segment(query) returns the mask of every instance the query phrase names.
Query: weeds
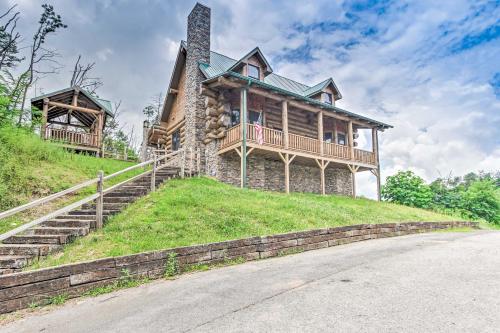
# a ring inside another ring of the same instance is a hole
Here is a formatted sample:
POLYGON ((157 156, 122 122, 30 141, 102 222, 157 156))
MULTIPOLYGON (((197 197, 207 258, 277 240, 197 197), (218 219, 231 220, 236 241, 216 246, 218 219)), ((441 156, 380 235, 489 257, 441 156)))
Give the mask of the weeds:
POLYGON ((167 259, 165 266, 165 278, 171 278, 180 273, 179 263, 178 262, 177 257, 177 253, 172 252, 168 254, 167 259))

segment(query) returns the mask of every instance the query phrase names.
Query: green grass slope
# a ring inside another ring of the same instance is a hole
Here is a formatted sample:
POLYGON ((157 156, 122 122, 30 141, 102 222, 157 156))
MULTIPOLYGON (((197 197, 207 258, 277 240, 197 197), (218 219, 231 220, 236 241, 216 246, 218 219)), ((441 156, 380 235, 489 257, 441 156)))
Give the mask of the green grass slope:
POLYGON ((288 195, 280 193, 241 189, 224 184, 208 178, 192 178, 181 180, 171 180, 156 192, 135 202, 120 214, 112 218, 102 230, 98 231, 67 246, 63 252, 47 258, 36 265, 37 268, 91 259, 129 254, 152 250, 261 235, 267 235, 309 229, 368 223, 377 223, 415 221, 440 221, 461 220, 460 218, 394 204, 363 199, 353 199, 348 197, 295 193, 288 195))
MULTIPOLYGON (((36 135, 27 130, 4 125, 0 127, 0 212, 38 198, 63 190, 88 179, 96 177, 98 171, 103 170, 107 175, 123 169, 135 163, 108 159, 104 159, 82 154, 75 154, 61 148, 54 144, 42 140, 36 135)), ((37 212, 30 212, 33 213, 4 220, 0 220, 0 233, 11 229, 35 216, 37 212)), ((40 209, 38 213, 52 209, 50 204, 40 209)), ((60 203, 71 201, 71 198, 64 198, 60 203)), ((95 188, 89 189, 80 194, 90 193, 95 188)))

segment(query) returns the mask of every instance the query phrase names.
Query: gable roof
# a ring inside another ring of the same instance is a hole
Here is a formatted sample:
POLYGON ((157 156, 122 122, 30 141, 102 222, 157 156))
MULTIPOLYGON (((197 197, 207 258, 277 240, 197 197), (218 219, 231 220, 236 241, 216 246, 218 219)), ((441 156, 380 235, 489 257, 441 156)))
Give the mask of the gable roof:
MULTIPOLYGON (((337 100, 343 98, 333 80, 330 78, 312 87, 304 84, 271 72, 270 74, 266 75, 263 81, 268 84, 304 97, 309 97, 320 91, 330 84, 337 93, 335 96, 337 100)), ((261 52, 259 48, 256 48, 239 60, 234 59, 213 51, 210 52, 210 64, 200 63, 200 68, 204 75, 208 79, 218 76, 226 72, 230 72, 250 56, 257 52, 261 52)))
POLYGON ((272 73, 272 69, 270 65, 259 48, 260 47, 256 47, 244 56, 238 61, 237 61, 228 69, 226 70, 231 71, 232 71, 239 67, 241 65, 251 57, 255 55, 258 55, 262 62, 266 65, 267 69, 266 74, 268 74, 272 73))
MULTIPOLYGON (((278 92, 300 98, 309 104, 313 104, 326 109, 355 118, 364 120, 377 125, 381 129, 390 128, 392 126, 351 112, 322 102, 311 98, 309 98, 329 85, 337 92, 336 99, 340 99, 342 97, 332 78, 323 81, 313 86, 312 87, 274 73, 267 74, 263 81, 246 77, 231 70, 230 69, 247 57, 252 55, 258 50, 260 53, 260 49, 256 48, 239 60, 234 59, 214 51, 210 51, 210 64, 200 62, 199 67, 206 79, 204 83, 225 75, 250 81, 267 89, 274 90, 278 92)), ((180 74, 185 61, 186 41, 181 41, 174 69, 166 96, 164 105, 161 116, 162 121, 167 120, 174 97, 170 92, 170 88, 178 85, 180 74)))
POLYGON ((42 100, 45 98, 50 98, 55 96, 60 95, 73 91, 78 91, 90 100, 96 107, 105 111, 108 116, 113 117, 112 106, 110 101, 98 98, 94 96, 84 89, 77 86, 66 88, 39 96, 35 97, 31 99, 32 104, 42 100))

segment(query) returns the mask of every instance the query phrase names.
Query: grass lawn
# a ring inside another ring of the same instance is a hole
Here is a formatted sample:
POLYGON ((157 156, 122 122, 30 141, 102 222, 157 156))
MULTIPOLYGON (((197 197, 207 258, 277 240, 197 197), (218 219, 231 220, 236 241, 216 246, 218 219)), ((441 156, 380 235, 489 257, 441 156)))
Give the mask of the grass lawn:
MULTIPOLYGON (((27 130, 8 126, 0 126, 0 211, 4 211, 33 200, 65 189, 89 179, 96 177, 99 170, 103 170, 106 176, 136 163, 109 159, 97 158, 89 155, 72 153, 52 143, 42 140, 36 135, 27 130)), ((7 219, 0 220, 0 233, 3 233, 61 206, 68 204, 95 192, 95 185, 82 190, 77 194, 20 214, 7 219)), ((111 185, 142 171, 135 170, 107 182, 107 186, 111 185)))
POLYGON ((354 199, 342 196, 323 196, 312 194, 295 193, 288 195, 280 193, 241 189, 224 184, 208 178, 192 178, 181 180, 171 180, 156 192, 135 202, 121 213, 108 221, 104 228, 65 247, 64 251, 49 257, 36 264, 35 268, 106 257, 130 254, 153 250, 262 235, 267 235, 309 229, 358 224, 415 221, 440 221, 463 220, 459 217, 444 215, 429 211, 394 204, 363 199, 354 199))

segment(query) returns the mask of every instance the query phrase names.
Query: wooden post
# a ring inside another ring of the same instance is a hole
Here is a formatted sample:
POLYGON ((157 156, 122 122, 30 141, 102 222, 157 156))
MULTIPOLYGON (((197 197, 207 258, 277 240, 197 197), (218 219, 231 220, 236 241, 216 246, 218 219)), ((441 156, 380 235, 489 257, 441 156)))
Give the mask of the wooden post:
POLYGON ((289 166, 290 164, 296 156, 297 155, 292 155, 290 158, 290 154, 287 153, 283 154, 280 152, 278 152, 279 155, 285 165, 285 192, 288 193, 290 192, 290 175, 289 166))
POLYGON ((241 154, 241 187, 244 188, 246 187, 247 179, 246 169, 247 159, 247 145, 246 141, 247 121, 247 87, 241 88, 240 101, 240 108, 241 130, 242 139, 241 154))
POLYGON ((380 169, 379 151, 378 144, 378 132, 377 128, 372 128, 372 144, 373 152, 375 156, 375 159, 377 166, 376 178, 377 182, 377 195, 378 201, 381 201, 381 181, 380 176, 381 178, 380 169))
POLYGON ((337 124, 337 119, 334 118, 333 121, 333 139, 332 137, 333 143, 337 144, 338 143, 338 139, 337 124))
POLYGON ((98 173, 97 192, 99 196, 96 200, 96 229, 101 229, 103 226, 103 191, 104 185, 103 183, 104 173, 101 169, 98 173))
POLYGON ((325 195, 326 193, 325 171, 325 170, 328 165, 329 165, 330 161, 326 162, 323 160, 319 160, 315 159, 315 160, 318 165, 320 169, 321 190, 322 195, 325 195))
POLYGON ((354 160, 354 143, 353 130, 352 121, 349 121, 348 124, 348 142, 350 154, 350 159, 353 160, 354 160))
POLYGON ((284 148, 288 150, 289 145, 288 126, 288 104, 287 100, 283 100, 282 103, 282 122, 283 140, 284 148))
POLYGON ((151 176, 151 192, 154 192, 156 188, 156 177, 157 161, 157 157, 156 152, 153 157, 153 166, 151 176))
POLYGON ((351 165, 347 164, 347 166, 351 172, 352 176, 352 197, 355 198, 356 198, 356 172, 358 171, 359 167, 360 166, 351 165))
POLYGON ((320 154, 322 157, 323 153, 323 139, 324 141, 323 132, 323 111, 319 111, 321 112, 318 112, 318 138, 320 146, 320 154))
POLYGON ((43 103, 42 118, 41 129, 40 133, 42 138, 45 139, 47 139, 47 127, 48 109, 48 104, 49 100, 44 98, 43 103))

